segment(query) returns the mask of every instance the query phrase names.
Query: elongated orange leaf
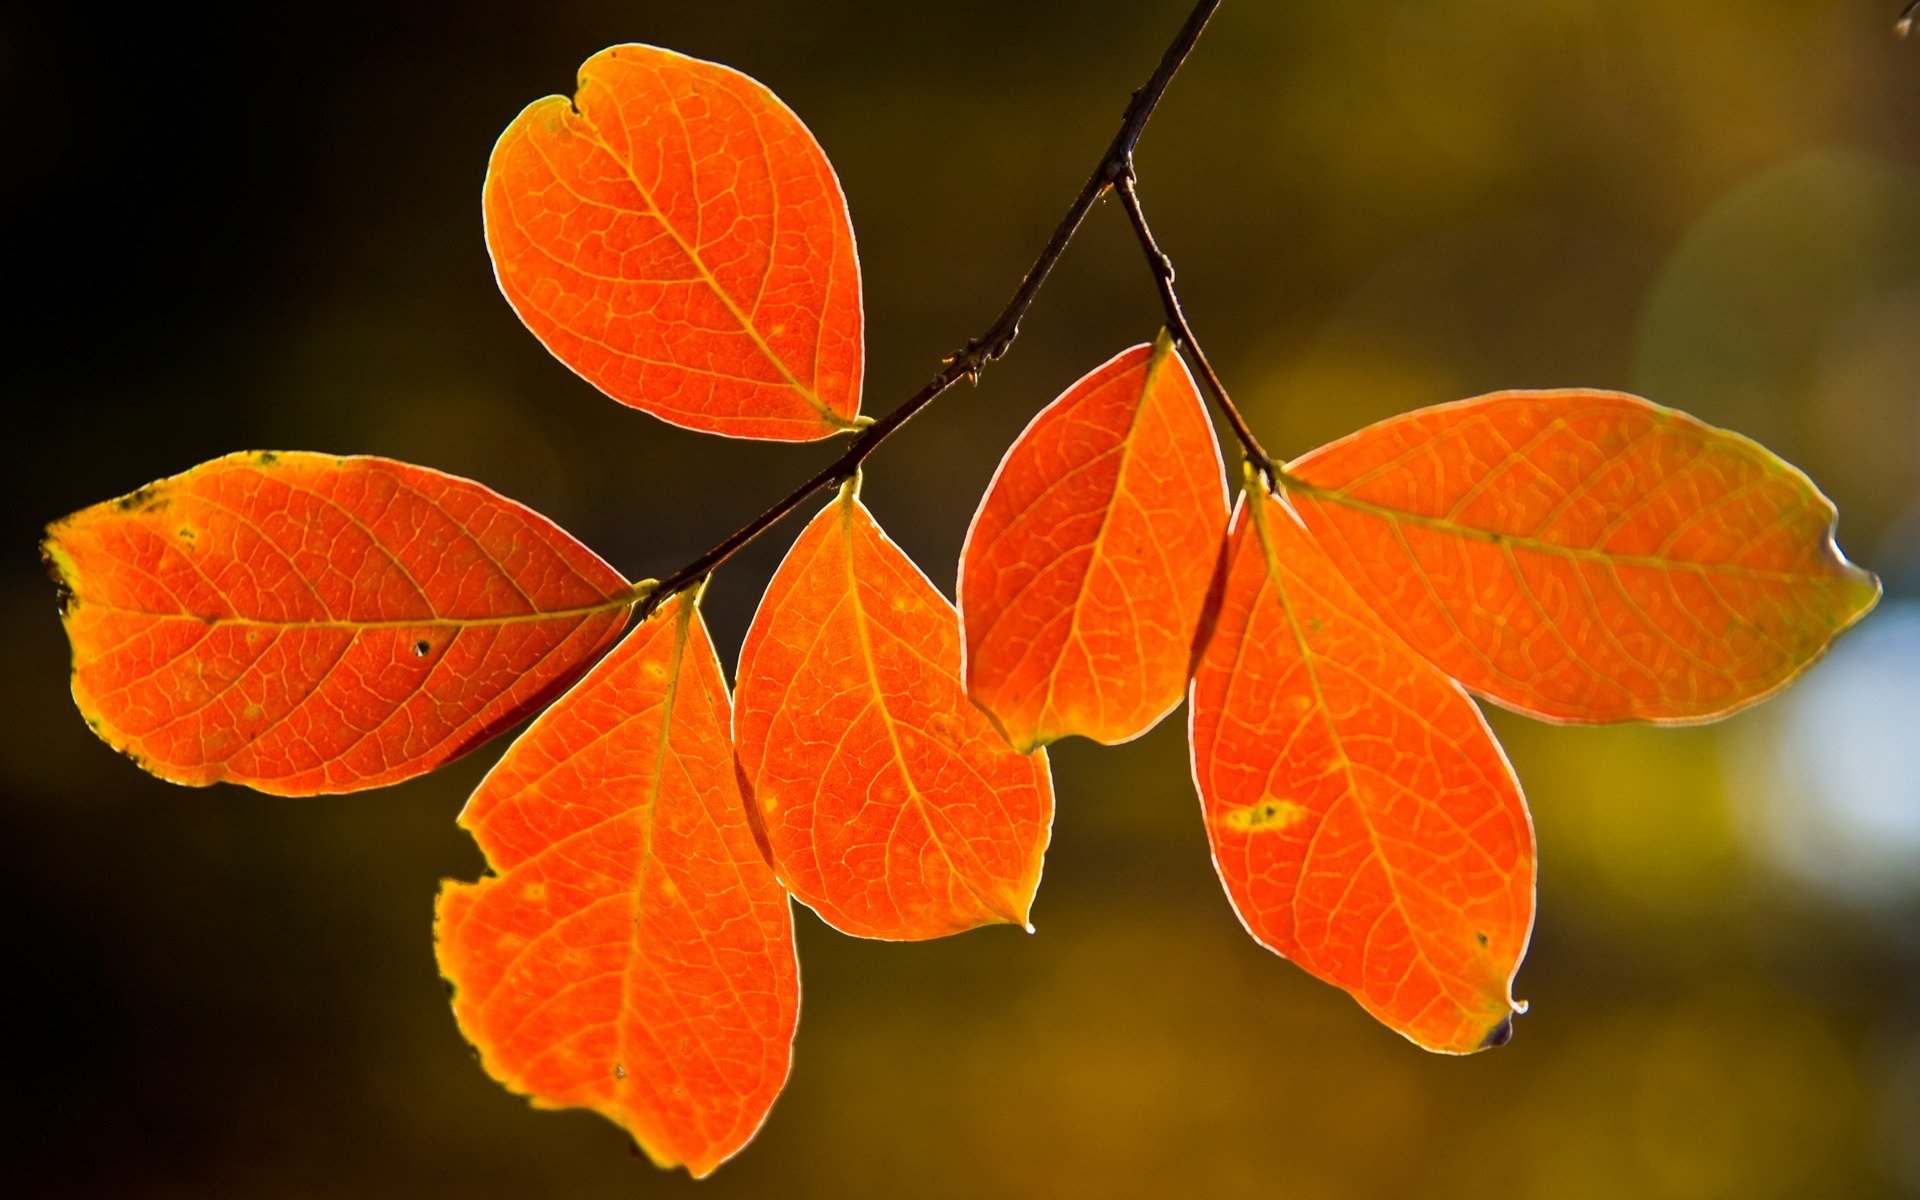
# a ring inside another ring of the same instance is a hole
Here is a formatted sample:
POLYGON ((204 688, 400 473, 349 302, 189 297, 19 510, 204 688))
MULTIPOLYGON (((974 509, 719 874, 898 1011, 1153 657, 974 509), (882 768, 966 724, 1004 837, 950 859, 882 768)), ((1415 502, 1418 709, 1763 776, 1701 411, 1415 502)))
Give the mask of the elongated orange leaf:
POLYGON ((1567 721, 1694 721, 1719 717, 1778 691, 1876 603, 1879 581, 1844 558, 1833 541, 1836 510, 1803 474, 1751 441, 1625 394, 1577 390, 1499 393, 1388 419, 1314 452, 1292 465, 1294 503, 1321 543, 1375 609, 1412 646, 1470 689, 1523 713, 1567 721))
POLYGON ((1218 443, 1193 381, 1165 334, 1156 345, 1134 346, 1081 379, 1036 416, 1005 456, 973 520, 961 558, 959 597, 966 647, 966 678, 971 698, 993 715, 1016 748, 1026 750, 1075 733, 1112 745, 1142 735, 1177 705, 1186 690, 1194 639, 1226 525, 1227 507, 1218 443))
POLYGON ((961 689, 958 614, 915 566, 882 532, 849 486, 807 526, 775 575, 746 636, 741 659, 734 730, 741 770, 783 883, 827 922, 846 933, 878 938, 921 940, 992 923, 1026 924, 1050 831, 1053 798, 1045 753, 1015 753, 961 689))
POLYGON ((1406 648, 1377 618, 1284 505, 1263 493, 1237 507, 1219 611, 1193 682, 1190 728, 1194 773, 1217 871, 1242 922, 1259 942, 1349 992, 1382 1022, 1430 1050, 1465 1054, 1506 1040, 1515 1010, 1510 984, 1529 939, 1535 898, 1532 828, 1517 782, 1477 708, 1460 688, 1406 648))
POLYGON ((380 458, 261 452, 229 455, 51 525, 42 550, 63 588, 64 621, 74 650, 73 695, 84 717, 104 739, 160 778, 195 786, 228 780, 277 795, 343 792, 395 783, 443 765, 538 708, 610 644, 626 621, 632 592, 618 573, 547 519, 470 481, 380 458))
POLYGON ((474 884, 446 883, 438 907, 437 947, 442 973, 455 985, 454 1012, 489 1073, 541 1107, 591 1107, 626 1129, 656 1163, 706 1175, 753 1137, 787 1078, 800 997, 792 920, 786 897, 754 842, 732 762, 727 689, 697 604, 684 594, 667 602, 517 740, 476 791, 461 817, 498 874, 474 884))
POLYGON ((622 45, 602 51, 582 64, 575 99, 552 95, 532 103, 508 126, 493 151, 484 191, 486 237, 501 288, 526 325, 560 360, 614 399, 688 428, 746 438, 804 441, 852 428, 859 408, 863 358, 860 280, 852 229, 839 184, 823 152, 799 119, 762 85, 732 69, 644 45, 622 45))

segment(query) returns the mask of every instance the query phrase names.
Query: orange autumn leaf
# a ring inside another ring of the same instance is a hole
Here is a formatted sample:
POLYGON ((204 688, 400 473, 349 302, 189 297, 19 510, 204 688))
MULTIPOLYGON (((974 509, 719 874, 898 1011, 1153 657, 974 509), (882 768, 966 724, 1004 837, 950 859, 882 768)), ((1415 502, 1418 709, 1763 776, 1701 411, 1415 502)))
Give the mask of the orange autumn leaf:
POLYGON ((912 562, 880 530, 849 484, 804 530, 770 583, 742 647, 734 721, 735 744, 750 803, 762 824, 780 879, 834 928, 861 936, 894 939, 932 938, 991 923, 1026 924, 1050 831, 1053 800, 1045 753, 1015 753, 961 688, 958 614, 912 562))
POLYGON ((518 315, 557 358, 614 399, 690 429, 746 438, 804 442, 856 426, 864 356, 859 269, 851 224, 837 179, 821 148, 795 115, 761 84, 730 68, 640 44, 604 49, 581 65, 576 97, 549 96, 530 104, 505 130, 492 153, 484 190, 485 234, 500 286, 518 315))
POLYGON ((1532 828, 1517 782, 1477 708, 1459 687, 1405 647, 1377 618, 1284 504, 1263 493, 1236 508, 1218 614, 1193 680, 1190 715, 1193 770, 1217 871, 1243 924, 1260 943, 1349 992, 1373 1015, 1423 1048, 1466 1054, 1505 1040, 1515 1011, 1510 985, 1530 935, 1535 901, 1532 828))
POLYGON ((1178 704, 1186 689, 1194 641, 1228 516, 1218 442, 1190 375, 1165 334, 1156 344, 1130 348, 1079 380, 1035 417, 1004 457, 970 528, 962 554, 958 592, 966 645, 966 679, 971 698, 995 717, 1015 748, 1026 750, 1074 733, 1111 745, 1142 735, 1178 704))
POLYGON ((1385 621, 1408 643, 1470 689, 1525 714, 1568 721, 1693 721, 1720 717, 1783 688, 1878 600, 1878 580, 1843 557, 1834 542, 1835 508, 1803 474, 1750 440, 1627 394, 1574 390, 1500 393, 1393 417, 1315 451, 1290 466, 1292 501, 1321 544, 1385 621))
POLYGON ((446 883, 438 905, 437 948, 442 973, 454 986, 455 1016, 490 1074, 542 1107, 587 1107, 620 1124, 656 1163, 706 1175, 753 1137, 788 1077, 800 988, 789 903, 753 840, 732 759, 726 684, 695 600, 684 593, 666 603, 517 739, 472 797, 461 817, 497 873, 474 884, 446 883))
POLYGON ((63 616, 74 654, 72 690, 79 709, 100 736, 158 777, 193 786, 229 781, 276 794, 343 792, 386 785, 433 770, 536 710, 610 644, 626 621, 633 592, 617 572, 551 522, 471 481, 380 458, 261 452, 229 455, 52 524, 42 549, 63 590, 63 616))

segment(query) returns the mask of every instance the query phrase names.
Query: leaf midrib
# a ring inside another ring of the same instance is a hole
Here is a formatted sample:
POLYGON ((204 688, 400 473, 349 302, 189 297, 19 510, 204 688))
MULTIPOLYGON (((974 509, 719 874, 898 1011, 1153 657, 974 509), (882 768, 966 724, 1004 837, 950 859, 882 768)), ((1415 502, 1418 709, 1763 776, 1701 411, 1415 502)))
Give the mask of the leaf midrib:
MULTIPOLYGON (((1041 712, 1053 720, 1036 722, 1034 745, 1043 745, 1065 735, 1054 731, 1054 727, 1067 725, 1053 705, 1055 693, 1068 646, 1081 637, 1080 622, 1094 571, 1101 565, 1115 506, 1124 495, 1128 469, 1136 457, 1134 439, 1153 395, 1152 391, 1166 354, 1173 353, 1170 343, 1163 352, 1158 346, 1149 353, 1139 393, 1117 447, 1121 459, 1102 509, 1099 523, 1090 544, 1087 566, 1078 580, 1068 619, 1068 630, 1054 652, 1041 712)), ((1103 719, 1110 718, 1098 686, 1098 670, 1092 674, 1097 707, 1103 719)), ((1147 692, 1144 651, 1136 657, 1142 698, 1147 692)), ((1165 566, 1165 555, 1156 538, 1149 541, 1160 552, 1165 566)), ((1123 587, 1121 594, 1127 600, 1131 617, 1131 597, 1123 587)))
MULTIPOLYGON (((1400 872, 1393 867, 1366 806, 1360 799, 1360 789, 1353 763, 1328 706, 1315 664, 1316 655, 1306 642, 1305 634, 1289 600, 1277 556, 1267 532, 1264 496, 1249 496, 1249 505, 1263 559, 1265 573, 1288 625, 1314 697, 1315 710, 1340 758, 1340 770, 1347 783, 1344 799, 1354 807, 1367 834, 1374 857, 1389 880, 1393 907, 1409 932, 1409 942, 1419 960, 1437 982, 1446 979, 1428 955, 1417 932, 1419 927, 1405 910, 1398 881, 1400 872)), ((1461 1002, 1444 986, 1440 989, 1456 1006, 1461 1002)))
POLYGON ((244 616, 205 615, 188 612, 161 612, 118 605, 77 595, 74 604, 75 610, 86 608, 101 609, 118 614, 158 620, 187 621, 207 627, 234 626, 284 630, 315 629, 342 629, 354 632, 379 629, 462 628, 514 625, 597 615, 633 607, 639 599, 629 592, 593 604, 489 617, 452 617, 384 618, 368 620, 324 619, 274 620, 244 616))
POLYGON ((879 684, 878 673, 864 607, 861 601, 854 566, 854 524, 857 502, 844 499, 841 519, 846 581, 853 619, 875 708, 880 714, 896 764, 907 792, 907 802, 927 828, 930 839, 938 849, 953 878, 957 879, 985 910, 995 916, 1010 919, 1008 914, 979 888, 967 874, 962 872, 929 815, 926 804, 907 766, 905 753, 900 741, 895 722, 879 684))
POLYGON ((1798 573, 1640 554, 1617 553, 1553 542, 1531 535, 1501 532, 1361 499, 1341 489, 1316 485, 1293 473, 1282 470, 1277 473, 1278 481, 1285 490, 1396 524, 1408 524, 1493 545, 1507 546, 1550 557, 1664 571, 1679 570, 1702 574, 1714 574, 1778 583, 1800 583, 1823 577, 1816 573, 1798 573))
MULTIPOLYGON (((615 162, 646 207, 648 213, 667 233, 699 274, 700 279, 720 301, 763 357, 776 369, 790 388, 819 413, 823 420, 838 429, 852 429, 857 424, 840 416, 808 386, 800 381, 764 339, 754 322, 719 283, 696 248, 689 243, 656 202, 651 191, 638 178, 629 159, 616 153, 582 106, 576 109, 589 141, 615 162)), ((558 180, 561 175, 536 142, 536 149, 558 180)), ((702 203, 696 195, 695 204, 702 203)))

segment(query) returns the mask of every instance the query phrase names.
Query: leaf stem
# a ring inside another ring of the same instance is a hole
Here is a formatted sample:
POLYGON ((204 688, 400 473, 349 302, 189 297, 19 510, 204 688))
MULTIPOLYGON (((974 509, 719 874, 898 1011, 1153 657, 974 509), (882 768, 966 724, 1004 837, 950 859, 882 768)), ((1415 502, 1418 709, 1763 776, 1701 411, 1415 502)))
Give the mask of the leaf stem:
POLYGON ((1005 354, 1018 334, 1019 326, 1044 283, 1088 213, 1109 188, 1131 178, 1133 150, 1174 75, 1190 53, 1222 0, 1198 0, 1144 85, 1133 93, 1116 135, 1002 311, 986 331, 946 357, 940 371, 919 390, 885 416, 858 431, 844 453, 769 508, 685 566, 661 579, 650 593, 636 600, 636 615, 642 620, 665 600, 703 580, 751 542, 818 493, 853 477, 867 458, 900 427, 962 379, 976 381, 983 368, 1005 354))
POLYGON ((1160 296, 1169 331, 1194 364, 1212 400, 1231 427, 1249 463, 1267 479, 1269 488, 1281 483, 1283 474, 1258 440, 1200 346, 1183 309, 1175 285, 1175 271, 1170 257, 1161 250, 1152 232, 1137 193, 1135 175, 1130 157, 1115 185, 1124 210, 1145 255, 1160 296))

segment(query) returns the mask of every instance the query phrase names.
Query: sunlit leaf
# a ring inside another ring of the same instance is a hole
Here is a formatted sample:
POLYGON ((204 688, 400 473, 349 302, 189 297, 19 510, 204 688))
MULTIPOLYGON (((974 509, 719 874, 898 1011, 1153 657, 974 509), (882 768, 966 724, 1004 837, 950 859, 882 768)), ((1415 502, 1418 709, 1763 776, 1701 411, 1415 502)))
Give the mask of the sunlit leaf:
POLYGON ((863 359, 860 283, 853 233, 839 184, 823 152, 799 119, 762 85, 732 69, 644 45, 621 45, 602 51, 581 65, 575 98, 552 96, 533 102, 509 125, 494 148, 484 191, 487 241, 503 293, 527 325, 559 359, 611 397, 678 425, 737 437, 803 441, 851 428, 859 408, 863 359))
POLYGON ((1375 616, 1285 506, 1264 493, 1236 508, 1220 608, 1193 681, 1190 729, 1194 772, 1216 867, 1241 921, 1259 942, 1354 995, 1378 1019, 1427 1049, 1465 1054, 1505 1039, 1515 1010, 1510 984, 1530 935, 1534 900, 1533 832, 1516 780, 1477 708, 1459 687, 1405 647, 1375 616))
POLYGON ((1218 447, 1209 418, 1185 366, 1165 336, 1155 345, 1134 346, 1081 379, 1037 415, 1006 455, 973 521, 962 555, 958 593, 966 644, 966 680, 972 698, 994 716, 1014 745, 1023 750, 1075 733, 1111 745, 1142 735, 1177 705, 1186 688, 1195 636, 1228 513, 1218 447))
POLYGON ((800 995, 790 906, 753 839, 731 757, 727 687, 695 602, 684 594, 666 603, 517 739, 471 799, 461 817, 497 874, 475 884, 447 883, 438 906, 438 952, 442 973, 455 985, 454 1012, 489 1073, 543 1107, 590 1107, 625 1128, 656 1163, 705 1175, 751 1139, 787 1078, 800 995))
POLYGON ((1833 540, 1836 510, 1806 477, 1756 443, 1623 393, 1573 391, 1499 393, 1388 419, 1311 453, 1291 466, 1293 502, 1322 545, 1374 608, 1408 643, 1470 689, 1521 712, 1566 721, 1701 720, 1723 715, 1779 690, 1875 604, 1880 588, 1875 577, 1844 560, 1833 540))
POLYGON ((1016 754, 961 689, 958 614, 902 551, 885 536, 849 486, 809 523, 775 575, 747 634, 740 665, 734 731, 741 769, 783 883, 829 923, 850 934, 891 939, 929 938, 992 923, 1026 924, 1050 831, 1053 800, 1045 753, 1016 754))
POLYGON ((42 548, 63 589, 64 620, 74 650, 73 695, 99 736, 159 777, 196 786, 226 780, 280 795, 349 791, 394 783, 441 766, 539 707, 610 644, 626 621, 632 593, 621 575, 545 518, 474 483, 423 468, 377 458, 262 452, 230 455, 54 523, 42 548))

